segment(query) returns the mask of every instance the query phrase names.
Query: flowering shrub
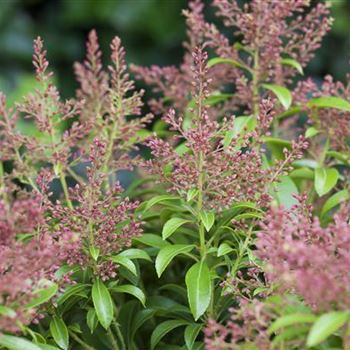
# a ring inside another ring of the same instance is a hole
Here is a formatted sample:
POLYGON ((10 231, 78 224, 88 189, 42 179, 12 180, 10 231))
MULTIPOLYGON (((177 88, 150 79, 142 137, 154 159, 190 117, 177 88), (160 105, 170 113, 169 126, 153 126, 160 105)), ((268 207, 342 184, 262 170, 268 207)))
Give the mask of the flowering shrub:
POLYGON ((221 28, 206 21, 203 2, 194 0, 184 12, 188 28, 184 59, 180 67, 130 67, 133 74, 147 84, 154 95, 148 103, 154 115, 144 114, 143 91, 137 91, 129 75, 123 47, 118 36, 111 41, 111 64, 104 69, 96 31, 89 33, 85 62, 74 64, 79 87, 74 98, 64 102, 55 86, 42 39, 35 39, 33 61, 37 82, 31 94, 9 107, 2 93, 0 100, 0 349, 52 350, 57 349, 115 350, 158 349, 350 349, 349 269, 350 265, 349 184, 349 124, 350 108, 348 83, 336 82, 328 75, 320 85, 303 75, 303 69, 312 58, 332 23, 328 4, 321 2, 312 7, 309 0, 252 0, 241 7, 235 0, 213 0, 218 16, 233 35, 229 38, 220 32, 221 28), (123 187, 120 182, 120 170, 129 173, 130 184, 123 187))

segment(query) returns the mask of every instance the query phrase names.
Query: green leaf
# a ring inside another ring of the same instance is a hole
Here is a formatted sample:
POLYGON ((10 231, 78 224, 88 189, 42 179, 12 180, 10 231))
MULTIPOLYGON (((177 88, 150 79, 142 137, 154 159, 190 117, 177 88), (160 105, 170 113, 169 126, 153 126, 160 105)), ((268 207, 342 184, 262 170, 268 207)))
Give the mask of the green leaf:
POLYGON ((207 265, 204 261, 202 261, 195 264, 190 268, 186 274, 185 280, 187 288, 188 297, 190 308, 195 320, 198 320, 199 317, 204 314, 208 307, 210 302, 212 290, 210 271, 207 265))
POLYGON ((58 285, 50 281, 46 280, 42 282, 46 284, 45 288, 41 288, 34 292, 34 297, 26 306, 27 309, 36 307, 46 302, 52 298, 57 292, 58 288, 58 285))
POLYGON ((273 92, 276 96, 282 105, 286 110, 291 106, 292 100, 292 95, 288 89, 286 87, 274 84, 263 84, 263 87, 273 92))
POLYGON ((113 304, 111 296, 107 288, 100 279, 97 279, 94 284, 92 288, 92 298, 95 310, 99 321, 104 328, 108 329, 113 319, 114 313, 113 304))
POLYGON ((219 247, 218 248, 217 256, 219 257, 227 254, 233 251, 233 248, 231 247, 226 243, 221 243, 219 247))
POLYGON ((188 350, 192 350, 193 348, 194 343, 203 326, 202 324, 190 324, 185 328, 184 337, 185 343, 187 347, 188 350))
POLYGON ((98 321, 95 309, 90 307, 87 313, 87 324, 90 330, 91 334, 93 333, 96 328, 98 324, 98 321))
POLYGON ((41 343, 37 343, 39 344, 35 344, 42 350, 58 350, 60 349, 56 347, 51 345, 41 343))
POLYGON ((179 218, 172 218, 166 222, 163 227, 162 236, 163 240, 165 240, 171 236, 178 228, 185 224, 190 222, 190 221, 185 219, 179 218))
POLYGON ((285 58, 281 60, 281 63, 285 65, 288 65, 294 68, 302 75, 304 74, 303 71, 303 69, 300 63, 293 59, 289 58, 285 58))
POLYGON ((249 72, 251 72, 249 68, 249 67, 246 66, 238 61, 237 61, 233 59, 219 57, 215 57, 215 58, 210 59, 207 64, 207 67, 211 67, 218 64, 227 64, 232 66, 235 67, 243 69, 249 72))
MULTIPOLYGON (((241 139, 247 132, 250 132, 255 129, 256 125, 256 118, 253 116, 242 116, 240 117, 236 117, 234 120, 234 124, 232 130, 228 130, 224 136, 223 145, 225 148, 229 147, 233 139, 239 135, 241 139)), ((241 143, 239 139, 235 145, 234 149, 240 149, 241 143)))
POLYGON ((195 198, 198 194, 198 189, 194 188, 192 189, 190 189, 187 193, 187 202, 189 202, 195 198))
POLYGON ((204 210, 201 210, 199 214, 201 222, 202 222, 206 230, 206 231, 210 231, 210 230, 213 225, 215 221, 215 216, 213 212, 209 212, 204 210))
POLYGON ((171 331, 176 328, 187 325, 189 321, 179 320, 170 320, 163 322, 156 327, 153 332, 151 336, 151 350, 154 350, 157 345, 164 336, 171 331))
POLYGON ((0 335, 0 345, 10 350, 41 350, 39 346, 23 338, 18 337, 9 335, 1 334, 0 335))
POLYGON ((118 256, 113 256, 108 259, 112 261, 114 261, 113 262, 123 266, 136 276, 137 274, 137 270, 135 265, 133 261, 126 257, 125 256, 117 255, 118 256))
POLYGON ((321 96, 323 97, 316 98, 309 100, 307 104, 309 106, 307 107, 326 108, 333 108, 346 111, 350 111, 350 103, 347 101, 341 98, 333 96, 321 96))
POLYGON ((307 340, 307 346, 310 347, 316 346, 325 340, 336 331, 341 327, 348 321, 349 315, 347 312, 332 312, 321 315, 316 321, 313 325, 308 335, 307 340))
POLYGON ((160 277, 166 268, 169 264, 174 258, 176 256, 180 254, 187 253, 189 253, 195 246, 193 245, 181 244, 178 244, 174 245, 170 245, 162 248, 159 252, 156 258, 155 265, 158 277, 160 277))
POLYGON ((330 191, 336 184, 338 180, 339 175, 338 171, 334 168, 316 168, 315 171, 315 189, 317 193, 320 197, 324 195, 330 191))
POLYGON ((329 211, 341 203, 349 199, 349 193, 347 189, 345 189, 343 190, 338 192, 333 195, 327 199, 327 200, 324 204, 321 211, 321 217, 322 217, 329 211))
POLYGON ((148 254, 144 250, 133 248, 125 250, 118 255, 119 256, 125 257, 131 259, 140 259, 149 261, 153 261, 152 260, 148 254))
POLYGON ((127 293, 132 295, 138 299, 142 304, 144 307, 145 305, 146 299, 144 294, 142 290, 139 288, 133 285, 129 284, 130 285, 124 285, 113 287, 112 290, 113 292, 122 293, 127 293))
POLYGON ((312 314, 300 313, 293 313, 295 314, 290 314, 280 317, 274 321, 271 325, 268 330, 268 333, 271 334, 280 329, 281 328, 287 327, 293 325, 301 323, 312 323, 316 320, 316 316, 312 314))
POLYGON ((161 249, 162 248, 166 246, 169 246, 169 243, 165 241, 159 236, 155 234, 146 233, 139 237, 132 239, 135 241, 143 244, 149 246, 161 249))
POLYGON ((51 335, 59 347, 65 350, 67 350, 69 345, 69 337, 68 330, 62 318, 60 318, 56 316, 54 316, 50 322, 50 327, 49 325, 51 335))
POLYGON ((146 205, 145 210, 148 210, 155 205, 165 201, 173 200, 177 200, 180 198, 168 195, 160 195, 152 198, 148 201, 146 205))
POLYGON ((319 133, 319 129, 318 131, 315 127, 310 127, 306 130, 305 135, 306 138, 311 138, 319 133))
POLYGON ((68 287, 67 287, 63 294, 57 299, 57 304, 60 305, 62 304, 71 297, 75 295, 81 295, 82 292, 86 290, 89 285, 79 283, 68 287))

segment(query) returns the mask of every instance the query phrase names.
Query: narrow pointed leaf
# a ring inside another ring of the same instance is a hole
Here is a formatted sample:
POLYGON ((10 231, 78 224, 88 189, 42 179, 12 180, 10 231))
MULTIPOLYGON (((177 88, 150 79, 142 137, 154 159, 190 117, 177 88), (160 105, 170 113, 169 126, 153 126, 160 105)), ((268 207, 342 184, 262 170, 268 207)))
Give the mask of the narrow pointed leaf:
POLYGON ((165 247, 160 250, 156 258, 155 265, 158 277, 162 276, 161 275, 169 264, 177 255, 185 253, 189 253, 195 246, 193 245, 177 244, 175 245, 170 245, 165 247))
POLYGON ((137 270, 135 265, 133 261, 126 257, 125 256, 117 255, 118 256, 113 256, 109 258, 113 262, 123 266, 136 276, 137 274, 137 270))
POLYGON ((233 248, 231 247, 226 243, 221 243, 219 247, 217 252, 217 256, 219 257, 227 254, 233 251, 233 248))
POLYGON ((145 305, 146 299, 144 294, 142 290, 139 288, 133 285, 129 284, 130 285, 124 285, 113 287, 112 290, 114 292, 121 293, 125 293, 130 294, 137 298, 142 304, 144 307, 145 305))
POLYGON ((184 326, 188 324, 188 322, 183 320, 168 320, 158 325, 154 330, 151 336, 151 350, 154 350, 157 345, 163 337, 174 329, 180 327, 180 326, 184 326))
POLYGON ((290 66, 294 68, 302 75, 304 74, 303 71, 303 69, 300 63, 297 61, 293 59, 289 58, 285 58, 281 60, 281 62, 282 64, 290 66))
POLYGON ((338 171, 336 169, 332 168, 319 168, 315 169, 315 189, 317 193, 320 197, 324 195, 330 191, 337 183, 339 175, 338 171))
POLYGON ((47 286, 37 290, 34 294, 34 298, 26 305, 26 308, 32 308, 42 304, 48 301, 49 300, 56 294, 58 289, 58 285, 50 281, 47 281, 47 286))
POLYGON ((192 350, 193 348, 193 346, 198 335, 203 327, 203 325, 201 324, 191 324, 186 327, 184 335, 185 343, 187 347, 188 350, 192 350))
POLYGON ((94 284, 92 288, 92 298, 95 310, 99 321, 104 328, 108 329, 113 319, 114 313, 113 304, 111 296, 107 288, 100 279, 97 279, 94 284))
POLYGON ((177 197, 176 197, 168 195, 161 195, 154 197, 148 201, 146 205, 145 210, 148 210, 153 206, 162 202, 172 200, 176 200, 179 198, 177 197))
POLYGON ((291 106, 292 100, 292 95, 290 91, 288 89, 283 86, 278 85, 274 84, 263 84, 263 87, 273 92, 278 99, 279 101, 286 110, 291 106))
POLYGON ((328 212, 335 207, 345 201, 349 199, 349 192, 347 189, 343 189, 345 190, 340 191, 329 197, 323 206, 321 212, 321 217, 322 217, 328 212))
POLYGON ((200 219, 204 226, 206 230, 206 231, 210 231, 210 230, 213 225, 215 221, 215 216, 213 212, 210 212, 203 210, 200 213, 200 219))
POLYGON ((164 224, 162 234, 163 240, 165 240, 171 236, 178 228, 185 224, 190 222, 190 221, 185 219, 179 218, 172 218, 169 220, 164 224))
POLYGON ((128 249, 120 253, 119 256, 125 257, 131 259, 140 259, 149 261, 153 261, 152 260, 148 254, 144 250, 133 248, 129 249, 128 249))
POLYGON ((67 350, 69 345, 69 337, 68 330, 62 318, 60 318, 56 316, 54 316, 51 321, 49 326, 51 335, 57 344, 61 349, 67 350))
POLYGON ((321 315, 313 325, 308 335, 307 340, 307 346, 310 347, 316 346, 325 340, 335 332, 347 322, 349 318, 349 314, 346 312, 332 312, 321 315))
POLYGON ((210 271, 207 265, 204 260, 193 265, 188 271, 185 278, 190 309, 193 315, 195 320, 196 320, 205 313, 209 305, 211 297, 211 288, 212 290, 211 282, 210 271))
POLYGON ((309 100, 308 104, 306 104, 310 107, 323 108, 333 108, 342 110, 346 111, 350 111, 350 103, 347 101, 341 98, 333 96, 321 96, 323 97, 316 98, 309 100))
POLYGON ((272 323, 268 330, 268 333, 271 334, 280 329, 286 327, 302 323, 312 323, 317 319, 315 315, 311 314, 293 313, 295 314, 291 314, 280 317, 275 321, 272 323))
POLYGON ((90 308, 88 311, 87 315, 87 319, 86 319, 88 327, 89 327, 91 334, 93 333, 96 328, 98 324, 98 321, 96 312, 94 308, 90 308))
POLYGON ((9 335, 1 334, 0 335, 0 346, 7 348, 5 349, 14 350, 41 350, 39 346, 23 338, 18 337, 9 335))

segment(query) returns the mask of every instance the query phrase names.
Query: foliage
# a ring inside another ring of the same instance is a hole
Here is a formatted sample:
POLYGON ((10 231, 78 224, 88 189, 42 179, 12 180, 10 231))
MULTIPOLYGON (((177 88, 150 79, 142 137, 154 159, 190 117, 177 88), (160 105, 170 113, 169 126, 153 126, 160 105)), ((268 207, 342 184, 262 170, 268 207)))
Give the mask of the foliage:
POLYGON ((194 0, 184 12, 188 26, 185 57, 180 67, 131 67, 137 78, 144 80, 156 94, 149 104, 155 115, 143 115, 143 91, 136 90, 125 62, 125 51, 118 36, 111 41, 111 63, 105 70, 96 30, 89 33, 85 62, 75 64, 75 74, 80 85, 74 98, 67 100, 61 98, 48 62, 41 37, 35 39, 33 62, 37 78, 36 88, 10 108, 3 93, 0 98, 0 348, 10 349, 189 349, 349 349, 349 268, 350 260, 349 191, 349 85, 327 77, 320 86, 302 74, 331 25, 328 4, 321 2, 310 8, 309 0, 254 0, 241 7, 236 1, 214 0, 213 5, 232 35, 229 40, 214 24, 206 22, 203 3, 194 0), (118 181, 119 171, 127 171, 132 183, 124 190, 118 181))

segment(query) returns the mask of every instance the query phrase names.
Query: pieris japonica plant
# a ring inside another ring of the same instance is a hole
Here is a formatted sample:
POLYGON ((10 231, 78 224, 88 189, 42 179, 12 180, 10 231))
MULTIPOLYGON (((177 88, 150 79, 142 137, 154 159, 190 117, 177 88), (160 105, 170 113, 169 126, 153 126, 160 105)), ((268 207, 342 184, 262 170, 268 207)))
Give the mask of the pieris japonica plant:
POLYGON ((313 4, 308 0, 250 0, 241 5, 237 0, 213 0, 212 5, 222 26, 206 22, 204 2, 193 0, 184 12, 188 29, 183 62, 177 67, 143 67, 132 65, 130 71, 148 86, 153 96, 147 103, 155 115, 144 113, 143 90, 137 91, 128 71, 124 49, 118 36, 112 40, 109 66, 105 69, 96 31, 88 35, 86 60, 74 66, 79 87, 73 99, 63 101, 49 69, 42 38, 35 39, 33 61, 37 83, 31 93, 12 105, 7 104, 5 94, 0 95, 0 349, 19 350, 62 349, 111 350, 274 349, 350 349, 350 213, 349 208, 350 128, 350 76, 340 83, 327 75, 321 84, 303 75, 305 70, 332 24, 329 4, 322 1, 313 4), (122 188, 120 172, 130 174, 131 184, 122 188))

